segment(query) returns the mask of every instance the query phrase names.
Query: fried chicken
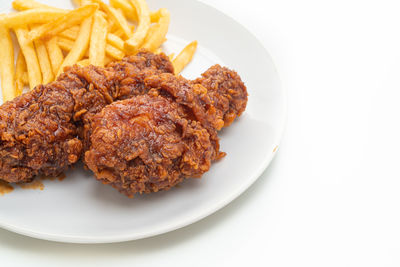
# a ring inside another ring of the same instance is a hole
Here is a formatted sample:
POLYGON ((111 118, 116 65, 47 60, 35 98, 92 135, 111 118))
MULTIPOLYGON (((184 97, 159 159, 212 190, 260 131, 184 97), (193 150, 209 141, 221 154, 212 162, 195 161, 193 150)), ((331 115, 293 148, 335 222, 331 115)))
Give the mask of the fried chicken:
POLYGON ((247 102, 247 93, 246 88, 238 75, 234 72, 216 65, 211 68, 200 78, 194 81, 187 80, 181 76, 177 77, 169 73, 163 73, 145 78, 143 92, 147 92, 147 95, 133 97, 127 100, 116 102, 106 107, 94 117, 91 127, 90 148, 85 154, 85 162, 99 180, 106 184, 109 184, 131 198, 136 193, 149 193, 168 189, 174 186, 185 178, 199 177, 209 169, 212 161, 223 157, 224 153, 219 151, 219 139, 216 132, 223 127, 228 125, 243 112, 247 102))
POLYGON ((188 177, 199 177, 210 168, 211 162, 215 156, 215 152, 210 140, 208 131, 198 121, 189 119, 183 107, 170 99, 155 95, 143 95, 116 102, 106 107, 94 117, 92 125, 93 129, 91 136, 91 149, 85 153, 85 160, 88 166, 95 174, 96 178, 106 184, 110 184, 121 192, 131 197, 137 192, 149 193, 169 189, 188 177))
POLYGON ((9 182, 28 182, 37 175, 56 176, 64 171, 81 157, 83 151, 88 145, 86 141, 90 134, 90 121, 94 114, 98 113, 102 108, 116 100, 126 98, 136 94, 140 94, 143 87, 144 77, 165 72, 173 73, 173 66, 165 55, 157 55, 146 52, 142 52, 135 56, 128 57, 120 62, 111 64, 106 68, 95 67, 91 66, 83 68, 76 66, 66 68, 64 73, 58 77, 57 81, 44 85, 39 85, 31 91, 15 99, 4 104, 0 108, 0 179, 9 182))
POLYGON ((112 63, 106 68, 90 66, 86 67, 71 66, 65 69, 54 83, 37 86, 34 90, 0 106, 0 179, 10 182, 28 182, 37 175, 54 176, 60 174, 81 158, 100 181, 111 185, 128 196, 132 196, 136 193, 146 193, 169 189, 186 178, 199 177, 210 168, 211 162, 224 156, 219 147, 218 131, 229 124, 244 111, 247 101, 247 93, 246 88, 237 73, 218 65, 213 66, 194 81, 173 75, 173 66, 165 54, 157 55, 147 52, 141 52, 135 56, 128 57, 119 62, 112 63))

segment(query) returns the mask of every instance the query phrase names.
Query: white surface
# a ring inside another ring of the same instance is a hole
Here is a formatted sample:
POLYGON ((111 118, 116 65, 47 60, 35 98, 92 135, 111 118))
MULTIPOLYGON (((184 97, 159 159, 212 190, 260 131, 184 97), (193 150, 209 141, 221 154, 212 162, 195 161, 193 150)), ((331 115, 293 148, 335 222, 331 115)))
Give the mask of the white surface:
POLYGON ((278 155, 260 179, 239 198, 217 213, 191 226, 155 238, 110 245, 69 245, 35 240, 0 230, 0 262, 13 266, 25 266, 42 263, 46 266, 83 266, 307 266, 400 266, 400 234, 399 195, 400 183, 399 153, 400 149, 399 103, 400 93, 400 7, 399 1, 313 0, 247 1, 207 0, 206 2, 229 14, 257 35, 271 53, 289 97, 289 119, 286 133, 278 155))
POLYGON ((62 183, 47 181, 43 191, 29 191, 18 188, 11 193, 0 198, 0 227, 30 236, 55 241, 81 243, 101 243, 127 241, 147 237, 177 229, 199 220, 223 207, 247 189, 260 175, 271 161, 282 135, 286 118, 286 99, 273 63, 263 46, 248 32, 240 25, 216 10, 199 2, 187 1, 183 9, 178 0, 149 1, 153 10, 162 7, 168 8, 174 18, 169 30, 167 50, 177 53, 190 41, 197 39, 200 45, 196 54, 191 63, 182 74, 187 77, 197 77, 213 64, 219 63, 234 69, 239 73, 249 88, 250 97, 245 113, 228 128, 220 131, 221 149, 229 155, 219 161, 200 179, 191 179, 168 191, 147 195, 137 195, 134 199, 130 199, 90 177, 92 173, 79 168, 66 173, 67 177, 62 183), (243 46, 255 52, 250 55, 236 53, 243 46), (207 22, 201 19, 208 15, 207 22), (231 43, 239 38, 240 42, 231 43), (265 81, 262 77, 269 77, 265 81))

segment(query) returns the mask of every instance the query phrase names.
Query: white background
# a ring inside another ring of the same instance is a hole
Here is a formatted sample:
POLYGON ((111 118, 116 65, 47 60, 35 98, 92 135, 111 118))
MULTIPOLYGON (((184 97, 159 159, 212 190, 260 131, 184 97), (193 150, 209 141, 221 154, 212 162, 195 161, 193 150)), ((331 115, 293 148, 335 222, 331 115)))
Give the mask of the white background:
MULTIPOLYGON (((400 1, 314 0, 297 1, 293 0, 260 1, 202 0, 236 19, 259 38, 273 57, 284 86, 288 92, 289 116, 286 133, 277 156, 268 169, 252 187, 224 209, 195 224, 167 234, 138 241, 106 245, 76 245, 41 241, 0 230, 0 266, 80 266, 84 265, 103 266, 335 266, 400 266, 400 31, 400 1)), ((252 53, 244 50, 237 53, 252 53)))

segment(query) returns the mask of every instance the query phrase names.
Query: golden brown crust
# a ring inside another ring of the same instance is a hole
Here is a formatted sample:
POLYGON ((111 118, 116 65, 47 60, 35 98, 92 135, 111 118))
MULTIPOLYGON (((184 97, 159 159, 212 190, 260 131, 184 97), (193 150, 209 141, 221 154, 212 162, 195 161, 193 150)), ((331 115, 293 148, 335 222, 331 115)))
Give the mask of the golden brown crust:
POLYGON ((106 107, 98 114, 94 116, 92 125, 91 146, 90 150, 85 153, 85 160, 88 167, 94 172, 96 177, 104 183, 109 184, 128 196, 132 197, 136 192, 145 193, 156 192, 160 190, 167 190, 188 177, 199 177, 208 170, 215 153, 210 141, 208 132, 199 122, 188 119, 182 106, 171 100, 160 96, 143 95, 116 102, 106 107))

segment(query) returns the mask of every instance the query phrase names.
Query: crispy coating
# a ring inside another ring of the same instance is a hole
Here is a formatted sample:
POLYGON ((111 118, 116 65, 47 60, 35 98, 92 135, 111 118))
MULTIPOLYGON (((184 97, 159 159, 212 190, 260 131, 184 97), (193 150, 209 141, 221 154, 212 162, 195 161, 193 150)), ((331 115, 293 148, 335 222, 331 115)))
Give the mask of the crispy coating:
POLYGON ((90 66, 82 68, 75 66, 64 68, 65 72, 58 77, 57 81, 44 85, 39 85, 33 90, 13 100, 6 103, 0 107, 0 179, 10 182, 27 182, 39 175, 53 176, 58 175, 64 171, 81 157, 83 150, 88 149, 88 141, 90 134, 90 122, 92 117, 107 105, 118 99, 141 93, 143 80, 146 75, 152 75, 164 72, 173 72, 173 67, 166 55, 157 55, 147 52, 142 52, 135 56, 128 57, 120 62, 111 64, 106 68, 90 66), (131 77, 136 77, 133 81, 131 77))
POLYGON ((216 109, 223 117, 224 123, 224 127, 229 126, 234 121, 236 117, 240 116, 246 108, 248 96, 246 88, 240 77, 236 72, 225 67, 222 67, 218 64, 211 67, 205 72, 203 73, 201 78, 194 79, 193 83, 203 85, 208 91, 208 95, 216 109))
POLYGON ((49 176, 58 175, 79 159, 82 149, 82 142, 76 138, 77 129, 72 122, 72 118, 74 113, 74 100, 68 89, 63 82, 54 82, 44 86, 38 86, 32 91, 4 104, 0 108, 0 134, 1 138, 0 147, 0 178, 8 182, 25 182, 30 180, 36 175, 43 174, 49 176))
POLYGON ((147 193, 170 189, 185 178, 194 177, 199 177, 208 170, 212 161, 222 158, 226 154, 219 150, 219 140, 217 132, 241 114, 246 106, 247 98, 246 88, 236 73, 220 66, 214 66, 204 74, 203 78, 192 81, 186 79, 181 76, 177 77, 170 73, 161 73, 145 77, 141 83, 144 87, 140 91, 148 95, 135 96, 127 100, 116 102, 106 107, 99 113, 95 115, 91 125, 92 131, 90 140, 91 144, 90 148, 85 154, 85 162, 99 180, 114 187, 131 198, 136 193, 147 193), (222 95, 217 95, 220 90, 222 95))
POLYGON ((109 184, 131 198, 136 192, 143 193, 156 192, 160 190, 167 190, 188 177, 200 177, 204 172, 208 171, 215 153, 210 141, 208 131, 197 121, 188 119, 183 107, 170 99, 155 95, 144 95, 116 102, 104 108, 99 114, 95 115, 92 123, 93 131, 91 137, 91 149, 85 153, 85 161, 89 168, 94 172, 96 177, 104 183, 109 184))

